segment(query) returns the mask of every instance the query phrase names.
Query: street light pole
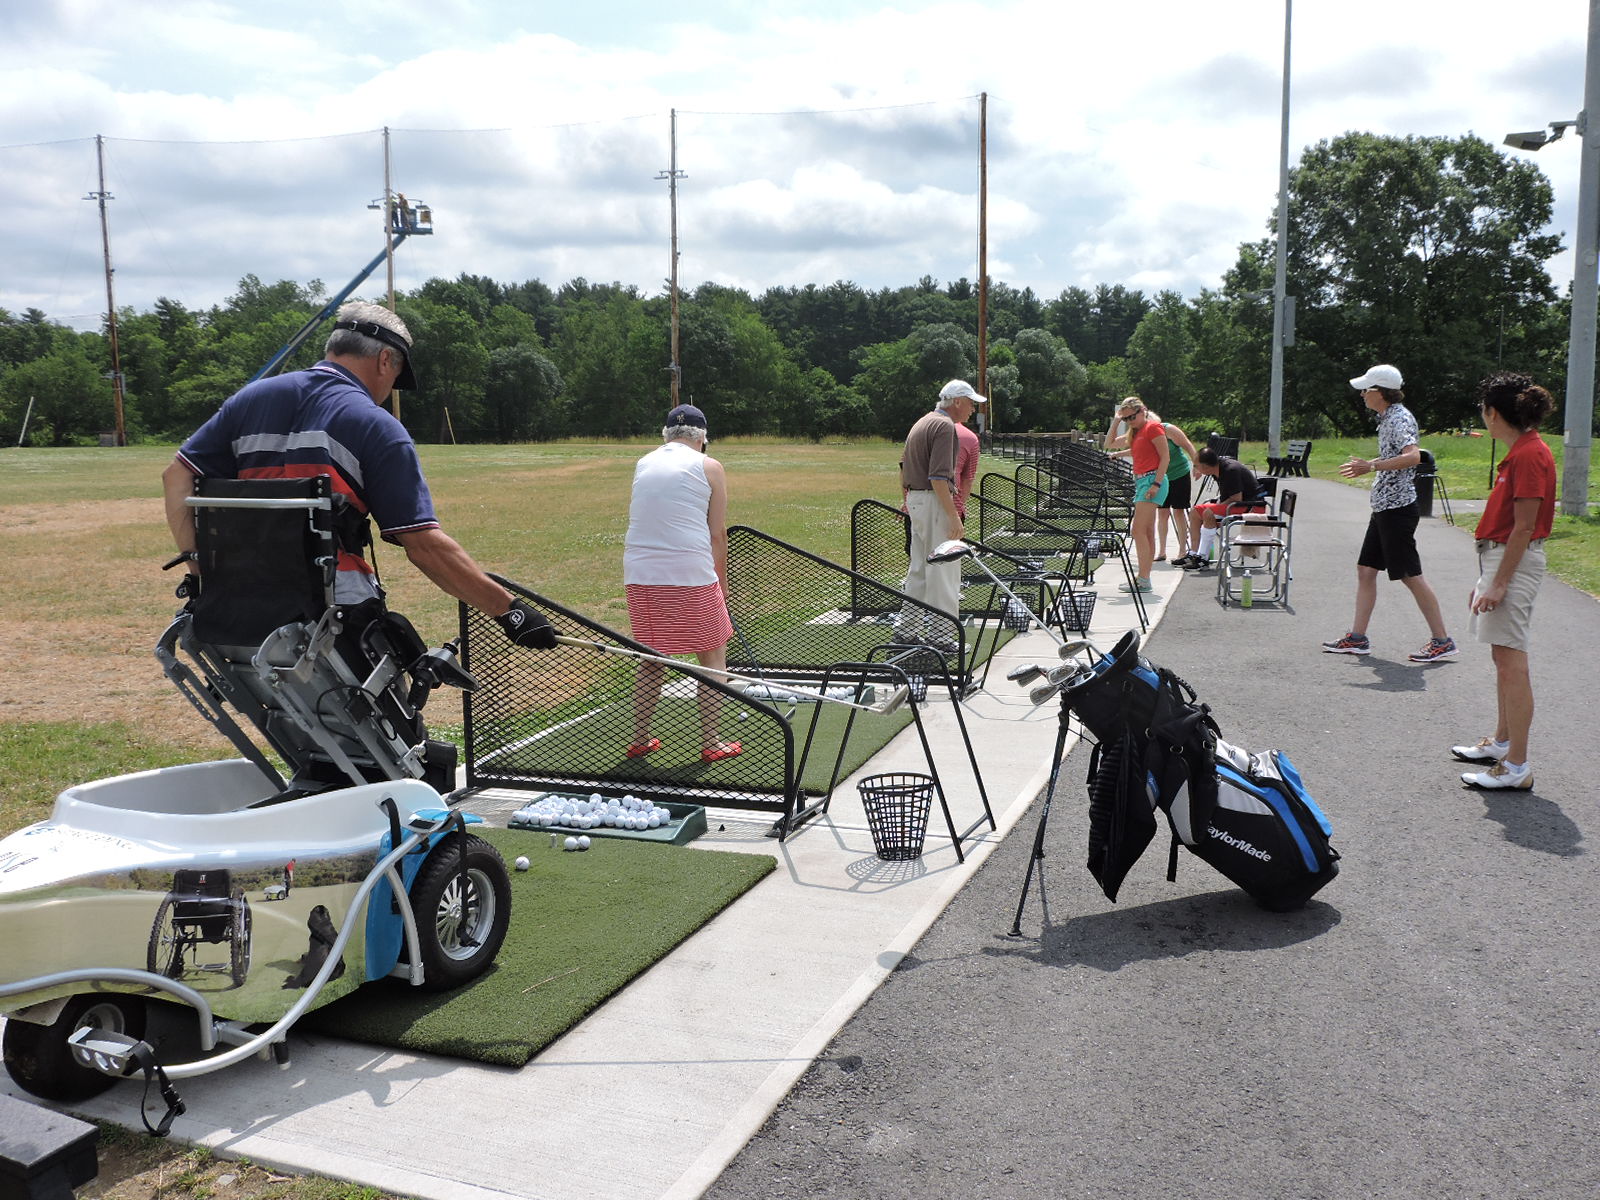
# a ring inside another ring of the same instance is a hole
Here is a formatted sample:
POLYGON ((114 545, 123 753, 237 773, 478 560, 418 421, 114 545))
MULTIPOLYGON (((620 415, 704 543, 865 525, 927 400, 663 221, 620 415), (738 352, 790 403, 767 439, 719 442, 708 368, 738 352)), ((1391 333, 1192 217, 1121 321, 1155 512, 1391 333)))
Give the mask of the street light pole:
POLYGON ((1600 274, 1597 270, 1597 240, 1600 236, 1600 118, 1600 100, 1600 0, 1590 0, 1583 111, 1579 116, 1578 132, 1582 138, 1571 323, 1565 413, 1562 513, 1579 518, 1587 513, 1591 435, 1593 421, 1597 308, 1600 274))
POLYGON ((1287 334, 1286 321, 1286 277, 1288 222, 1288 177, 1292 0, 1285 0, 1285 8, 1277 226, 1275 262, 1273 333, 1272 337, 1268 427, 1268 458, 1273 461, 1279 457, 1282 425, 1284 349, 1287 334))

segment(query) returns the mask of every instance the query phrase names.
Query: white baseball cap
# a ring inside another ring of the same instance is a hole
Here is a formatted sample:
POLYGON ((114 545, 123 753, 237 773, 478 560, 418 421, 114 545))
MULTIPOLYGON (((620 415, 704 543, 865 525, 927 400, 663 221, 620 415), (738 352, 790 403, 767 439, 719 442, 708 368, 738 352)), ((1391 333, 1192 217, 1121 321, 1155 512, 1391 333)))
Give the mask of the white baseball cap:
POLYGON ((988 403, 987 397, 980 394, 967 382, 963 380, 951 380, 941 390, 938 397, 942 400, 950 400, 962 397, 970 397, 975 404, 984 404, 988 403))
POLYGON ((1398 390, 1402 388, 1403 382, 1401 373, 1397 367, 1387 364, 1381 364, 1371 367, 1363 376, 1350 380, 1351 387, 1361 391, 1374 387, 1398 390))

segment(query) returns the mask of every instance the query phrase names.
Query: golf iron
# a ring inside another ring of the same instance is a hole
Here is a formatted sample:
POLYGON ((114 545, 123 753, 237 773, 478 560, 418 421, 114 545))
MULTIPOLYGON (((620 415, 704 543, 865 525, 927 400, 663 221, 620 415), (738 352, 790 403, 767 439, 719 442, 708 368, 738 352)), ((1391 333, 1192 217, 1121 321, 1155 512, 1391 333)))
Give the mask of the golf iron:
MULTIPOLYGON (((744 684, 771 687, 765 680, 726 671, 700 670, 678 659, 593 640, 556 635, 554 640, 560 645, 591 650, 604 654, 672 666, 691 674, 734 681, 744 684)), ((791 696, 821 703, 831 703, 877 715, 889 715, 901 710, 909 696, 909 686, 901 685, 882 700, 871 704, 860 704, 818 691, 794 687, 785 684, 780 687, 786 698, 791 696)))

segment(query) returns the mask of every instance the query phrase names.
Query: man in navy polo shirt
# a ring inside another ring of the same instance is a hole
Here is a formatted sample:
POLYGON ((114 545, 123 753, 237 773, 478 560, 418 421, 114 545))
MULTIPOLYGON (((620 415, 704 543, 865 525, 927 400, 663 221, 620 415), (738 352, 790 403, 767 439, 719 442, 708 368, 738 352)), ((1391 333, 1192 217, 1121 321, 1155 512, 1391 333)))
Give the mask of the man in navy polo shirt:
MULTIPOLYGON (((357 512, 375 521, 380 536, 402 548, 410 562, 443 591, 495 618, 512 641, 528 648, 550 649, 556 644, 546 616, 492 580, 439 524, 410 434, 380 403, 395 388, 414 389, 410 333, 399 317, 379 305, 353 301, 340 308, 322 360, 309 369, 254 381, 235 393, 181 448, 163 475, 167 522, 180 554, 194 554, 195 524, 186 504, 197 476, 239 479, 330 476, 333 490, 348 497, 357 512)), ((340 549, 335 601, 349 605, 382 599, 371 565, 355 549, 340 549)))

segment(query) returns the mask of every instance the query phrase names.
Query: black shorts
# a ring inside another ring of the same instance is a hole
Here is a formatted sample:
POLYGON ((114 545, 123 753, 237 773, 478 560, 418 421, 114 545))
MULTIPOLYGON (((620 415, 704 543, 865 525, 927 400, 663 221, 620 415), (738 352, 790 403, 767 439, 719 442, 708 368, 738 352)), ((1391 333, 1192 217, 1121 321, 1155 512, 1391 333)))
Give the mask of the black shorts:
POLYGON ((1187 510, 1191 504, 1191 491, 1192 473, 1168 478, 1168 495, 1166 501, 1157 506, 1162 509, 1172 509, 1187 510))
POLYGON ((1414 534, 1419 521, 1419 510, 1415 502, 1401 507, 1373 512, 1357 561, 1357 565, 1387 572, 1391 581, 1422 575, 1422 568, 1414 534))

